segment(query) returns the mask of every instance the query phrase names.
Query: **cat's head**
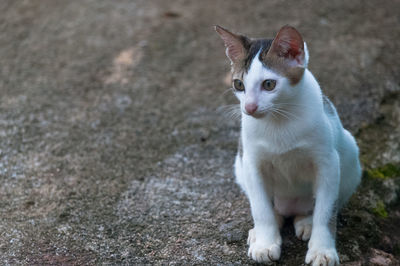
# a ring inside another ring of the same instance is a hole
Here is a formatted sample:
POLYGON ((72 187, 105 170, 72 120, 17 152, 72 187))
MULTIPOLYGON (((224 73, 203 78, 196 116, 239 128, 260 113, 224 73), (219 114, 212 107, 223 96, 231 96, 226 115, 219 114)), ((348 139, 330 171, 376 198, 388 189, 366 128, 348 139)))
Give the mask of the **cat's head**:
POLYGON ((231 62, 233 89, 236 96, 239 99, 242 112, 257 118, 262 117, 275 110, 283 109, 283 106, 292 102, 297 93, 296 89, 296 85, 302 80, 304 72, 308 62, 308 53, 307 48, 299 32, 294 28, 290 26, 285 26, 281 28, 274 39, 251 39, 242 35, 235 34, 217 25, 215 29, 225 43, 226 53, 231 62))

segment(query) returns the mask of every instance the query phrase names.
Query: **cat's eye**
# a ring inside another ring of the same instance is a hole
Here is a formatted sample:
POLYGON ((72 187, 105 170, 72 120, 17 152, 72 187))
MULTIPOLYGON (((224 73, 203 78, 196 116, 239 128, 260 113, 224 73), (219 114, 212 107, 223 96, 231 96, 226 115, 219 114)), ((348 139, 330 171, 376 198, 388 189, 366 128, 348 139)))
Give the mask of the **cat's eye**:
POLYGON ((262 84, 263 89, 268 91, 272 91, 275 88, 276 84, 276 80, 268 79, 266 80, 264 80, 262 84))
POLYGON ((235 90, 240 91, 244 91, 245 89, 244 85, 242 81, 238 79, 235 79, 233 82, 233 86, 235 90))

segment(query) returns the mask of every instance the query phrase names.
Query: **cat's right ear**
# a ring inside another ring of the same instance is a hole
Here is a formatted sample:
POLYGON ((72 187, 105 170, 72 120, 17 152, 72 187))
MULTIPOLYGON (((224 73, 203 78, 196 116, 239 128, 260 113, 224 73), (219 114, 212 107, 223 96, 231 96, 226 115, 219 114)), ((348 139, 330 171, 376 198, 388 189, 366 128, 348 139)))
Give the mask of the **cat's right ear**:
POLYGON ((308 53, 307 49, 304 44, 302 37, 298 31, 293 27, 286 25, 281 28, 272 43, 271 48, 268 53, 277 55, 279 57, 284 58, 289 65, 295 67, 306 67, 308 62, 308 53))
POLYGON ((246 47, 248 46, 248 42, 249 42, 248 38, 244 36, 235 34, 225 29, 220 26, 216 25, 215 30, 219 35, 224 42, 226 49, 226 54, 233 64, 245 59, 247 51, 246 47))

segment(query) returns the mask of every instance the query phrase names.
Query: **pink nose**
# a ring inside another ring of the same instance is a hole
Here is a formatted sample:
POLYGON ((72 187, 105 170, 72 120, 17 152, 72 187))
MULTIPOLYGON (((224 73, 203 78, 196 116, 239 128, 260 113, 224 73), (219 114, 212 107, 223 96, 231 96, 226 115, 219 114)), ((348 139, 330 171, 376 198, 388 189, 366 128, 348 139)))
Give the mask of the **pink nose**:
POLYGON ((254 114, 258 107, 256 103, 248 103, 250 104, 246 104, 245 107, 246 112, 251 115, 254 114))

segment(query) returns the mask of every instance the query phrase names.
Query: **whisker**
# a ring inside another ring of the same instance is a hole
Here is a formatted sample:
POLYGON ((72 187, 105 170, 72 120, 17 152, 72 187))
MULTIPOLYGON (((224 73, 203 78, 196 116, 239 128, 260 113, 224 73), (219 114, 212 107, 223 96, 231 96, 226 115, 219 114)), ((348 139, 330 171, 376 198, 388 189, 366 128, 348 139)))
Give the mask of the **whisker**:
POLYGON ((217 108, 217 112, 219 112, 229 119, 236 120, 237 120, 241 117, 241 113, 240 106, 239 104, 231 104, 233 105, 229 105, 221 106, 217 108))
POLYGON ((284 105, 291 106, 298 106, 305 107, 309 107, 309 105, 298 104, 292 103, 275 103, 274 106, 284 105))
POLYGON ((216 109, 216 111, 221 113, 225 112, 240 111, 240 106, 236 104, 235 105, 231 105, 221 106, 216 109))
POLYGON ((287 118, 288 120, 292 120, 296 119, 296 117, 289 113, 287 113, 282 110, 277 110, 277 112, 278 112, 283 116, 287 118))
POLYGON ((277 113, 275 114, 279 114, 279 115, 284 117, 289 120, 291 120, 290 117, 289 117, 278 109, 274 108, 272 109, 271 110, 271 111, 277 113))
POLYGON ((286 110, 277 108, 280 112, 285 113, 285 114, 290 116, 296 119, 299 119, 299 117, 292 113, 286 110))
POLYGON ((294 119, 300 119, 299 117, 292 113, 286 110, 278 108, 275 109, 281 113, 281 114, 285 114, 286 117, 294 119))
POLYGON ((270 114, 274 117, 272 118, 276 119, 276 116, 274 111, 270 112, 270 114))
POLYGON ((233 91, 233 88, 229 88, 227 89, 223 92, 222 92, 220 96, 222 96, 220 97, 224 96, 229 92, 233 91))

